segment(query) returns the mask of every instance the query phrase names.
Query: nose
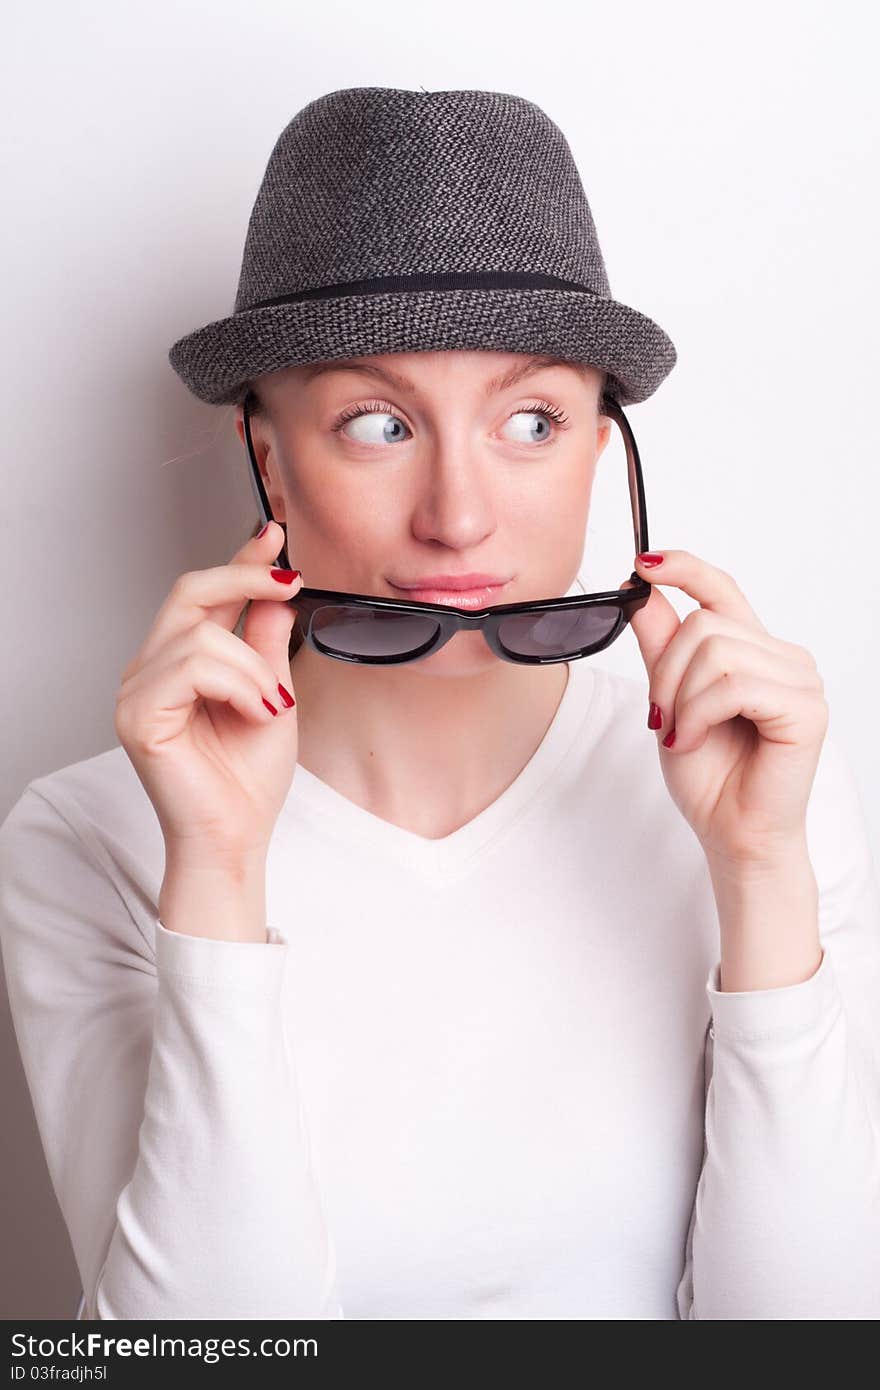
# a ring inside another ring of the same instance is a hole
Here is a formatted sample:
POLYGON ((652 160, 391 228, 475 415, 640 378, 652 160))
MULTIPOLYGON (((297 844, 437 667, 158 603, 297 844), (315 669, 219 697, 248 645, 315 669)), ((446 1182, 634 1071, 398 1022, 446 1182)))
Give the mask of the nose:
POLYGON ((497 500, 493 493, 493 477, 490 463, 480 459, 476 450, 447 436, 427 450, 423 466, 419 473, 412 505, 411 529, 415 538, 425 543, 441 544, 455 551, 474 551, 497 529, 497 500))

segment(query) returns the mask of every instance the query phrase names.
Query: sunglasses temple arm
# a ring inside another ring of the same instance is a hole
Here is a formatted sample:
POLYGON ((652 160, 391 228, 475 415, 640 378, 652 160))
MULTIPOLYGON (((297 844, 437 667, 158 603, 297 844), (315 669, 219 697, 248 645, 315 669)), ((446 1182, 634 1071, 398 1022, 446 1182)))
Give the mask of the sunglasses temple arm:
MULTIPOLYGON (((249 461, 249 475, 259 517, 263 525, 275 519, 265 490, 254 450, 250 425, 250 395, 245 398, 243 409, 243 421, 247 452, 249 461)), ((287 551, 286 532, 285 540, 281 547, 277 560, 279 567, 290 568, 290 563, 287 551)))
MULTIPOLYGON (((607 400, 603 409, 617 421, 623 436, 627 459, 629 490, 632 510, 635 554, 641 554, 649 549, 648 526, 642 469, 637 445, 629 423, 620 406, 613 400, 607 400)), ((630 576, 633 581, 641 582, 641 576, 634 569, 630 576)))

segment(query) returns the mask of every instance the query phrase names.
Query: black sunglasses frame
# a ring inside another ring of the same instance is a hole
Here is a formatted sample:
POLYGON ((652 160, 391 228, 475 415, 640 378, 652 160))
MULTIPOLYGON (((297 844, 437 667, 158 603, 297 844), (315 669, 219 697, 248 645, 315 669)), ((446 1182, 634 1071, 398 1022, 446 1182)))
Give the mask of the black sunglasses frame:
MULTIPOLYGON (((449 605, 396 599, 304 586, 290 599, 303 628, 304 640, 315 650, 334 659, 369 665, 401 664, 421 659, 441 648, 460 630, 481 631, 489 647, 497 657, 520 664, 543 665, 578 659, 599 652, 612 644, 650 597, 651 585, 635 572, 631 573, 632 588, 489 606, 478 610, 466 610, 449 605), (368 656, 342 653, 323 646, 315 629, 314 616, 323 607, 340 605, 360 607, 379 613, 429 614, 437 623, 436 634, 414 651, 392 656, 368 656), (548 657, 510 653, 500 640, 499 628, 510 615, 594 607, 616 607, 619 615, 609 635, 571 653, 548 657)), ((612 397, 602 396, 599 412, 615 420, 623 436, 626 452, 636 554, 649 550, 648 528, 641 461, 632 429, 622 409, 612 397)), ((253 492, 263 524, 274 520, 254 451, 250 423, 252 394, 248 391, 243 404, 243 421, 253 492)), ((278 565, 289 569, 286 535, 278 557, 278 565)))

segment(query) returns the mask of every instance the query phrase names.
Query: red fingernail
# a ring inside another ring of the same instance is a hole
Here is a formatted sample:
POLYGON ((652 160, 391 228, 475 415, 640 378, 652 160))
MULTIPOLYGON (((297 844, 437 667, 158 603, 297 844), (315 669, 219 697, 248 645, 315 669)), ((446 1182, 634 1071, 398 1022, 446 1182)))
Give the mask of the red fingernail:
POLYGON ((638 561, 647 567, 652 567, 663 563, 663 555, 655 552, 643 552, 636 557, 638 561))
POLYGON ((662 727, 662 713, 659 707, 652 701, 650 705, 648 720, 648 729, 656 730, 662 727))
POLYGON ((269 523, 266 523, 263 527, 257 534, 257 538, 261 538, 265 534, 268 529, 269 523))
POLYGON ((675 742, 675 730, 671 730, 662 741, 663 745, 669 749, 675 742))
POLYGON ((292 583, 299 572, 287 569, 273 568, 270 572, 273 578, 280 582, 288 584, 292 583))
POLYGON ((263 698, 263 702, 265 706, 273 715, 277 715, 278 711, 269 701, 263 698))
POLYGON ((296 703, 293 697, 286 689, 283 684, 279 683, 278 688, 279 693, 283 702, 288 709, 296 703))

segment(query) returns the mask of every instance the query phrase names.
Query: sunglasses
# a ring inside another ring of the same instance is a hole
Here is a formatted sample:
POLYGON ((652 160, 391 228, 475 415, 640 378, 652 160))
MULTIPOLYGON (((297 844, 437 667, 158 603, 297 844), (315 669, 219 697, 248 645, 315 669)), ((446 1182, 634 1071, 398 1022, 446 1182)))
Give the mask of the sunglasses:
MULTIPOLYGON (((582 659, 610 646, 649 599, 652 586, 632 571, 633 588, 494 605, 470 611, 452 605, 396 599, 303 586, 289 601, 295 608, 305 641, 316 651, 337 660, 377 665, 398 664, 422 659, 443 647, 458 631, 479 631, 497 658, 513 662, 538 665, 582 659)), ((641 465, 634 435, 622 410, 614 399, 604 395, 599 410, 617 423, 623 436, 626 452, 636 555, 650 549, 641 465)), ((274 520, 254 452, 250 424, 252 398, 249 392, 243 404, 243 423, 257 508, 264 522, 274 520)), ((278 565, 290 568, 285 542, 279 553, 278 565)))

